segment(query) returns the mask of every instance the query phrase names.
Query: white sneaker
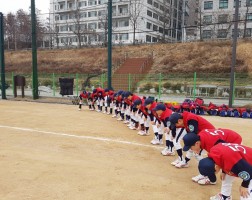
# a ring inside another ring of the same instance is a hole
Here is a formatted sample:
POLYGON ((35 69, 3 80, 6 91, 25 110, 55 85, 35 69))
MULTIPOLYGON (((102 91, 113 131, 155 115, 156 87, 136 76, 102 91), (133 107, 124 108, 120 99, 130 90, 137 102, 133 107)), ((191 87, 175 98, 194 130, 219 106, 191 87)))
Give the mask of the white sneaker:
POLYGON ((101 112, 101 110, 96 110, 97 112, 101 112))
POLYGON ((154 138, 151 142, 151 144, 156 145, 160 145, 160 140, 156 138, 154 138))
POLYGON ((112 118, 116 118, 117 116, 118 115, 113 115, 112 118))
MULTIPOLYGON (((221 193, 218 194, 217 194, 214 196, 210 197, 210 200, 224 200, 224 199, 221 193)), ((225 199, 227 200, 232 200, 232 196, 230 196, 225 199)))
POLYGON ((104 111, 103 114, 106 114, 106 111, 104 111))
POLYGON ((141 130, 140 132, 139 130, 137 134, 143 136, 147 136, 147 133, 146 132, 141 130))
POLYGON ((175 165, 175 167, 180 168, 185 168, 189 167, 189 164, 184 161, 180 161, 179 163, 175 165))
POLYGON ((118 121, 122 121, 124 120, 120 117, 116 120, 118 121))
POLYGON ((176 154, 174 152, 170 151, 168 147, 165 147, 161 152, 162 155, 165 156, 173 156, 176 154))
POLYGON ((80 107, 78 110, 81 111, 80 107))
POLYGON ((194 177, 192 177, 192 181, 197 183, 198 181, 205 178, 206 177, 200 174, 194 177))
POLYGON ((94 111, 94 109, 92 108, 89 110, 94 111))
POLYGON ((124 120, 123 122, 124 124, 128 124, 130 122, 128 120, 124 120))
POLYGON ((215 182, 211 182, 208 177, 204 177, 204 178, 198 181, 198 184, 203 185, 214 185, 217 183, 215 182))
POLYGON ((134 126, 130 123, 126 126, 129 127, 134 126))
POLYGON ((107 115, 110 115, 110 112, 107 112, 107 115))
POLYGON ((181 160, 182 159, 178 158, 172 162, 171 161, 171 165, 176 166, 181 160))
POLYGON ((134 130, 136 130, 135 126, 129 126, 129 129, 134 130))

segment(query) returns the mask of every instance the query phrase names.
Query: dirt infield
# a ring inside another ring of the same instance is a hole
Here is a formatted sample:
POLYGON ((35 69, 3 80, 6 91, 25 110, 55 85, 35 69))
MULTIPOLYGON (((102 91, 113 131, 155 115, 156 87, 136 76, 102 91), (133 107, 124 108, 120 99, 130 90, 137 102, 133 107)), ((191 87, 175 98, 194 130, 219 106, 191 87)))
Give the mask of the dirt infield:
MULTIPOLYGON (((175 169, 170 163, 176 157, 164 157, 160 155, 160 147, 154 147, 149 144, 152 136, 142 137, 137 135, 135 131, 129 130, 126 126, 107 115, 89 111, 85 107, 81 112, 77 111, 77 106, 25 102, 7 101, 0 100, 0 200, 103 200, 150 200, 185 199, 204 200, 220 191, 220 179, 216 186, 201 186, 192 182, 191 177, 197 174, 197 162, 193 158, 188 169, 175 169)), ((241 134, 245 145, 252 146, 251 119, 244 119, 213 117, 205 117, 217 127, 233 129, 241 134)), ((239 199, 238 188, 241 181, 236 179, 233 189, 233 199, 239 199)))

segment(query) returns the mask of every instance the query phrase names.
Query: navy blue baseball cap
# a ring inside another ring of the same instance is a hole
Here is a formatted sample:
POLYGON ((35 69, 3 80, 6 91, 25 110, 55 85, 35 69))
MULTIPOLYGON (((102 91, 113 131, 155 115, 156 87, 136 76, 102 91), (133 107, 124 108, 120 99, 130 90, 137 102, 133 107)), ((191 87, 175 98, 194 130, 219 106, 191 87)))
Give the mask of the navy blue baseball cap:
POLYGON ((141 103, 143 102, 139 99, 138 99, 134 101, 133 107, 136 108, 136 106, 143 104, 141 103))
POLYGON ((170 124, 170 128, 171 130, 175 128, 176 127, 176 123, 177 123, 179 119, 182 119, 182 115, 178 113, 174 112, 169 118, 170 124))
POLYGON ((109 89, 107 88, 103 91, 105 92, 109 92, 109 89))
POLYGON ((117 92, 118 96, 123 95, 121 94, 125 91, 120 90, 117 92))
POLYGON ((124 97, 126 98, 132 95, 132 93, 128 91, 124 93, 124 97))
POLYGON ((163 104, 159 104, 152 110, 156 111, 160 110, 165 111, 166 110, 166 106, 163 104))
POLYGON ((188 151, 191 147, 192 146, 198 141, 200 141, 200 138, 197 134, 193 133, 187 133, 183 138, 184 144, 183 151, 188 151))
POLYGON ((211 182, 216 182, 215 167, 215 163, 212 159, 207 157, 208 158, 204 158, 199 161, 199 163, 198 168, 201 175, 206 176, 208 177, 211 182))
POLYGON ((153 98, 147 98, 144 102, 144 106, 146 106, 153 103, 154 102, 153 98))
POLYGON ((95 89, 94 88, 93 93, 96 93, 97 91, 97 89, 95 89))

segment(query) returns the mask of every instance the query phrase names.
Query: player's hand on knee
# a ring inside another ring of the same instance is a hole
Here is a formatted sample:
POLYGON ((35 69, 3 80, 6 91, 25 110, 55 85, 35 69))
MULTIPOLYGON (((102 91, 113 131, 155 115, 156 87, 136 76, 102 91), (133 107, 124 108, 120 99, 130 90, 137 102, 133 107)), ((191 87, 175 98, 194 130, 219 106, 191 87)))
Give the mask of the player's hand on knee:
POLYGON ((244 198, 248 198, 250 194, 249 193, 248 188, 246 188, 242 186, 241 185, 239 191, 240 189, 240 196, 242 196, 244 198))

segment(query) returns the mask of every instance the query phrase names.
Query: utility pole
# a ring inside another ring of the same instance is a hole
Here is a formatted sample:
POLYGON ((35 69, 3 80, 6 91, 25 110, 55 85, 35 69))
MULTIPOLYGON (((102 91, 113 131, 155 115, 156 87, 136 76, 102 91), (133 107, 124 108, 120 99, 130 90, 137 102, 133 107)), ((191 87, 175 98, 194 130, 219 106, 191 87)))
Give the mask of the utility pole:
POLYGON ((113 78, 111 76, 112 72, 112 0, 108 0, 108 48, 107 46, 108 54, 108 85, 107 85, 109 89, 112 89, 111 79, 113 78))
POLYGON ((1 85, 2 99, 6 99, 6 95, 5 80, 5 69, 4 52, 4 29, 3 22, 4 20, 3 15, 0 11, 0 58, 1 74, 1 85))
POLYGON ((35 5, 35 0, 31 0, 31 13, 32 31, 32 86, 33 100, 38 99, 38 81, 37 64, 37 53, 36 36, 36 22, 35 5))
POLYGON ((229 101, 229 107, 232 107, 234 98, 234 77, 236 61, 236 52, 237 44, 238 28, 238 24, 239 6, 239 0, 235 0, 235 10, 234 27, 234 32, 232 46, 232 60, 231 67, 230 80, 230 84, 229 101))

